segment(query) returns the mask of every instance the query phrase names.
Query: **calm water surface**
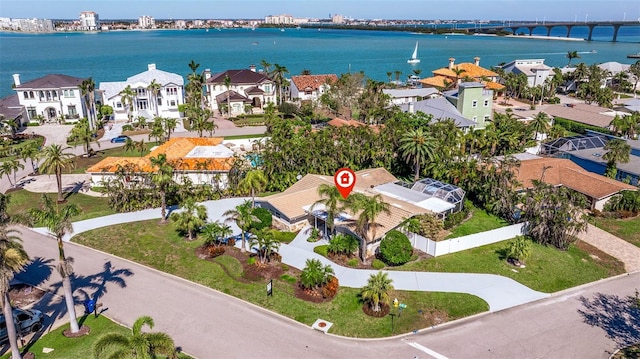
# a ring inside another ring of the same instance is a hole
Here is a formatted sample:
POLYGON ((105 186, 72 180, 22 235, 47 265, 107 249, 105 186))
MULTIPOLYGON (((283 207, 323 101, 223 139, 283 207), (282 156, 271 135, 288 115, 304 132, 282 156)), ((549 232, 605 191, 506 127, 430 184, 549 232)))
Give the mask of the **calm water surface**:
MULTIPOLYGON (((625 55, 640 52, 640 27, 622 27, 619 34, 620 43, 605 41, 611 38, 611 29, 596 28, 594 34, 595 42, 527 39, 481 36, 419 34, 403 32, 314 29, 274 29, 170 30, 148 31, 116 31, 100 33, 80 33, 28 34, 0 33, 0 98, 11 94, 12 74, 20 73, 22 83, 54 72, 83 78, 92 76, 97 83, 104 81, 120 81, 146 70, 149 63, 155 63, 159 69, 184 75, 191 73, 187 65, 192 59, 201 64, 199 70, 210 69, 214 72, 247 67, 253 63, 259 67, 261 60, 282 65, 290 71, 289 76, 298 74, 306 68, 315 74, 363 71, 368 77, 382 81, 387 80, 387 72, 401 71, 402 80, 416 69, 420 70, 422 77, 429 75, 431 70, 448 65, 448 58, 453 57, 459 62, 472 62, 475 56, 479 56, 483 67, 489 67, 516 59, 544 58, 549 66, 563 66, 567 64, 566 51, 578 51, 582 57, 573 62, 597 63, 609 61, 631 63, 636 60, 627 59, 625 55), (421 63, 412 66, 405 62, 414 49, 415 41, 419 41, 419 56, 421 63)), ((573 28, 572 37, 586 37, 586 28, 573 28)), ((566 35, 565 28, 558 28, 551 33, 558 36, 566 35)))

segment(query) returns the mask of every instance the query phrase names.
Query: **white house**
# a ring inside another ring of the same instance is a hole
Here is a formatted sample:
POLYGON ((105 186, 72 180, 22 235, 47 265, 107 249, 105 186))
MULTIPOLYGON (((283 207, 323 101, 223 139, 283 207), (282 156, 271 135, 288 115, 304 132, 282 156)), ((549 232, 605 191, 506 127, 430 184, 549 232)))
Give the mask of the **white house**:
POLYGON ((436 88, 430 87, 423 88, 418 88, 396 89, 383 89, 383 93, 389 96, 393 105, 398 105, 415 102, 431 98, 438 97, 439 92, 436 88))
POLYGON ((270 102, 275 103, 276 93, 276 87, 274 82, 264 74, 256 72, 256 68, 252 65, 250 69, 230 70, 213 74, 207 68, 204 72, 206 87, 206 94, 211 110, 227 113, 221 109, 230 107, 232 116, 246 113, 245 107, 250 104, 252 111, 262 111, 264 105, 270 102))
POLYGON ((80 29, 82 30, 95 31, 100 29, 99 15, 97 13, 90 11, 84 11, 79 14, 80 25, 80 29))
POLYGON ((323 75, 309 75, 291 76, 291 83, 289 87, 290 94, 290 98, 294 100, 305 101, 316 101, 320 99, 320 96, 330 89, 331 84, 335 83, 338 79, 337 75, 333 74, 327 74, 323 75))
POLYGON ((19 104, 26 109, 27 116, 29 121, 38 121, 38 117, 42 116, 46 122, 58 122, 63 118, 67 121, 74 121, 87 116, 88 111, 86 111, 80 86, 85 79, 59 74, 51 74, 25 83, 21 83, 19 74, 13 74, 14 88, 17 94, 19 104))
POLYGON ((99 86, 105 104, 109 105, 113 108, 115 121, 124 120, 141 116, 150 119, 155 117, 180 118, 178 106, 184 103, 184 78, 180 75, 156 69, 156 64, 148 64, 148 70, 128 78, 121 82, 101 82, 99 86), (126 95, 123 100, 123 92, 129 85, 133 93, 131 104, 126 101, 126 95), (149 85, 154 82, 160 85, 159 92, 155 94, 149 90, 149 85))
POLYGON ((509 62, 501 67, 505 72, 505 74, 510 73, 518 74, 522 73, 526 75, 528 80, 528 87, 535 87, 539 85, 542 85, 549 76, 553 76, 553 72, 552 68, 544 64, 544 59, 520 59, 509 62))

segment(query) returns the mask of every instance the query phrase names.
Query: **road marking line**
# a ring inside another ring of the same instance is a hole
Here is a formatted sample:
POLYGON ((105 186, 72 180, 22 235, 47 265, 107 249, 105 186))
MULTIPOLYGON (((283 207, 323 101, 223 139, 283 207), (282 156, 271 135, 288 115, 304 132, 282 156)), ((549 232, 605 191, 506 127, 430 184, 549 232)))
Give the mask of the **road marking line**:
POLYGON ((433 357, 437 359, 448 359, 447 357, 436 352, 415 342, 412 342, 407 344, 419 350, 424 352, 433 357))

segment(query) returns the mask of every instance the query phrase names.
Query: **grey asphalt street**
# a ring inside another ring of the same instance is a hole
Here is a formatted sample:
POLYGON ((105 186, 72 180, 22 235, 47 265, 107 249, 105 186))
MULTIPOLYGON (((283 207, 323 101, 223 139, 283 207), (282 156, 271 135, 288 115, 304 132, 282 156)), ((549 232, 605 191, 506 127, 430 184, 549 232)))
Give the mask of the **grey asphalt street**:
MULTIPOLYGON (((116 257, 71 243, 66 243, 66 253, 75 258, 74 268, 79 277, 74 281, 75 294, 78 302, 100 290, 106 314, 117 321, 130 326, 139 315, 151 315, 156 321, 155 329, 170 334, 185 351, 201 359, 212 358, 364 358, 423 358, 603 358, 615 348, 615 342, 608 338, 604 330, 585 324, 577 311, 583 304, 577 299, 583 295, 590 298, 597 292, 620 296, 632 294, 635 287, 640 288, 640 273, 631 274, 557 294, 550 298, 507 310, 478 316, 472 319, 442 326, 435 330, 426 329, 406 336, 379 340, 355 340, 323 334, 301 324, 224 294, 156 271, 116 257), (125 287, 120 287, 116 278, 123 279, 125 287)), ((36 284, 60 293, 59 275, 48 266, 55 265, 56 247, 54 239, 23 228, 24 245, 31 257, 37 260, 27 273, 19 275, 20 280, 36 284)), ((58 312, 58 316, 64 320, 64 312, 58 312)))

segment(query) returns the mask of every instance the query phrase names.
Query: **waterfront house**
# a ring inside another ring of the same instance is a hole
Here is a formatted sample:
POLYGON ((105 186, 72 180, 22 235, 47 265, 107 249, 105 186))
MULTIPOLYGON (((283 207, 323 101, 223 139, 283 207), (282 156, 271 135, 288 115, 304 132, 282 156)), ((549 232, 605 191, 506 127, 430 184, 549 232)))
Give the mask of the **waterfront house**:
POLYGON ((25 108, 20 104, 17 93, 16 94, 0 99, 0 116, 3 120, 3 127, 12 122, 16 124, 19 128, 27 125, 28 121, 27 116, 25 112, 25 108))
POLYGON ((235 116, 247 113, 256 112, 262 112, 265 105, 270 102, 275 104, 276 92, 276 87, 274 82, 267 76, 261 73, 256 72, 256 67, 252 65, 250 69, 230 70, 213 74, 208 69, 204 71, 205 84, 206 88, 206 95, 210 109, 225 114, 230 107, 230 115, 235 116), (228 79, 226 84, 224 79, 228 79))
MULTIPOLYGON (((356 179, 353 191, 368 196, 381 195, 384 202, 389 203, 390 214, 381 213, 374 219, 379 225, 368 233, 367 256, 373 255, 387 232, 400 226, 406 219, 422 214, 431 213, 441 218, 461 210, 465 192, 458 187, 430 179, 424 179, 411 184, 401 182, 384 168, 375 168, 356 172, 356 179)), ((318 187, 323 184, 334 186, 333 176, 307 174, 283 192, 262 198, 256 198, 256 205, 267 209, 273 214, 275 227, 291 231, 297 231, 309 225, 326 230, 327 213, 322 205, 313 205, 323 198, 318 193, 318 187)), ((334 219, 336 232, 348 233, 357 237, 355 226, 355 214, 345 210, 334 219)))
POLYGON ((611 124, 617 112, 608 108, 582 103, 575 103, 573 104, 550 105, 542 111, 553 118, 560 118, 591 126, 611 130, 611 124))
POLYGON ((384 94, 389 96, 391 100, 391 105, 400 105, 424 100, 429 98, 433 98, 439 96, 439 91, 435 88, 429 87, 427 88, 419 88, 385 89, 382 90, 384 94))
POLYGON ((33 80, 21 84, 20 74, 13 74, 14 88, 18 97, 19 104, 25 108, 28 121, 37 122, 43 121, 52 122, 75 122, 80 118, 87 117, 88 112, 85 105, 81 91, 80 86, 85 79, 59 74, 52 74, 33 80))
POLYGON ((465 63, 455 64, 455 58, 450 58, 448 66, 431 71, 434 76, 418 80, 424 87, 433 87, 444 90, 455 88, 463 81, 472 81, 482 83, 488 89, 498 91, 504 90, 504 86, 498 82, 498 74, 490 70, 480 67, 480 57, 474 57, 474 63, 465 63))
POLYGON ((436 97, 414 102, 407 103, 399 105, 398 107, 402 112, 415 113, 421 112, 428 115, 431 115, 434 121, 438 121, 450 119, 453 120, 457 127, 461 128, 465 132, 466 132, 475 127, 477 123, 465 117, 453 104, 443 97, 436 97))
POLYGON ((634 186, 585 170, 571 160, 563 158, 536 158, 532 159, 521 160, 519 168, 515 170, 516 180, 521 184, 520 189, 525 190, 533 187, 533 181, 541 181, 554 186, 564 186, 584 195, 588 202, 590 209, 603 210, 605 204, 615 195, 625 190, 638 190, 634 186))
POLYGON ((297 102, 310 101, 315 102, 319 100, 322 94, 323 94, 330 89, 331 85, 338 81, 337 75, 333 74, 326 74, 322 75, 309 75, 291 76, 291 83, 289 87, 290 97, 293 101, 297 102))
POLYGON ((228 174, 232 167, 235 160, 234 152, 222 144, 223 138, 171 138, 170 140, 155 148, 144 157, 108 157, 87 169, 86 173, 90 174, 93 185, 99 185, 103 181, 109 181, 117 179, 117 172, 124 170, 130 171, 131 175, 127 176, 127 180, 136 180, 135 173, 152 173, 156 171, 155 167, 151 165, 151 158, 156 157, 161 154, 166 155, 167 162, 175 168, 174 179, 177 183, 183 183, 187 177, 192 183, 197 185, 208 184, 220 189, 226 188, 228 183, 228 174))
POLYGON ((493 118, 493 111, 492 107, 493 103, 493 91, 485 88, 484 84, 477 82, 464 82, 459 84, 457 89, 446 91, 443 93, 446 99, 453 104, 460 113, 466 118, 471 120, 476 123, 475 129, 483 129, 493 118))
POLYGON ((539 85, 543 85, 546 80, 549 76, 553 76, 553 69, 550 67, 544 64, 544 59, 516 59, 500 67, 504 70, 505 74, 511 73, 518 74, 523 74, 527 77, 528 87, 535 87, 539 85))
POLYGON ((115 121, 122 121, 134 119, 140 116, 150 119, 158 116, 168 118, 180 118, 179 106, 184 103, 184 80, 182 76, 174 73, 158 70, 155 64, 148 64, 148 70, 128 78, 124 81, 114 82, 100 82, 99 89, 102 93, 104 103, 112 107, 115 121), (156 93, 150 87, 152 83, 159 84, 159 88, 156 93), (127 88, 133 91, 126 96, 127 88))

